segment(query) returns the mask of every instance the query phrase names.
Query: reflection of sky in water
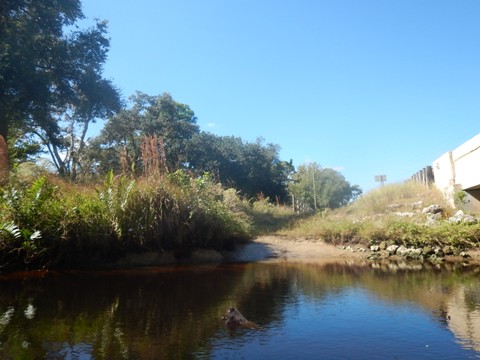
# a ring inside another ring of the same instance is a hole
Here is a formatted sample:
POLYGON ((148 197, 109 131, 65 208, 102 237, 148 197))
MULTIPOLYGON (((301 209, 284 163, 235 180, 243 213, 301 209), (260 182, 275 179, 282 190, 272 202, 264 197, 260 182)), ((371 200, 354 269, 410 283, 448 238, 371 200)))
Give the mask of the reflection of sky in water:
POLYGON ((89 360, 93 359, 92 352, 92 345, 88 344, 81 343, 72 345, 67 343, 59 343, 55 344, 50 344, 50 350, 47 354, 47 358, 67 360, 89 360))
POLYGON ((329 294, 318 300, 300 294, 294 306, 289 306, 284 312, 284 322, 275 326, 261 329, 255 337, 251 332, 247 338, 240 336, 226 336, 215 341, 212 358, 219 359, 371 359, 467 359, 480 358, 477 352, 461 349, 460 345, 455 345, 455 338, 449 330, 433 318, 431 313, 423 311, 408 303, 388 303, 378 299, 359 288, 346 288, 339 292, 329 294))
POLYGON ((0 360, 5 352, 12 358, 89 359, 400 359, 480 359, 480 280, 476 272, 406 271, 393 274, 387 270, 336 265, 320 266, 280 263, 270 264, 232 264, 203 267, 167 267, 106 272, 47 273, 41 277, 24 278, 0 277, 0 360), (243 329, 230 333, 220 318, 229 306, 237 306, 248 319, 258 324, 259 330, 243 329))

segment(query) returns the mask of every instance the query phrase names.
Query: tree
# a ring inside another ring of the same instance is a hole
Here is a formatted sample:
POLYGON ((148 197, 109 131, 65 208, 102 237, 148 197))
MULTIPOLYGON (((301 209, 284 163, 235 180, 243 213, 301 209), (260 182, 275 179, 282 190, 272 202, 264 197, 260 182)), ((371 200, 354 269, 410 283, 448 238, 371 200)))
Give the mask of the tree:
POLYGON ((121 171, 127 168, 137 171, 142 167, 141 148, 142 142, 146 137, 153 136, 159 139, 158 143, 163 147, 158 151, 165 154, 167 166, 170 170, 174 170, 187 167, 187 156, 186 151, 187 145, 193 136, 199 132, 199 128, 196 122, 197 118, 189 106, 175 101, 170 94, 166 93, 159 96, 152 96, 139 92, 130 97, 130 107, 109 118, 101 132, 100 136, 93 140, 92 144, 103 151, 95 156, 101 172, 110 170, 121 171))
POLYGON ((199 128, 196 123, 197 119, 194 113, 188 105, 174 101, 170 94, 165 93, 160 96, 151 99, 151 105, 146 110, 142 131, 147 135, 156 135, 163 140, 163 145, 165 149, 166 160, 169 168, 174 169, 178 169, 184 167, 187 158, 185 150, 188 143, 194 134, 199 133, 199 128))
POLYGON ((347 204, 359 196, 362 192, 358 185, 351 185, 338 171, 328 168, 323 168, 314 163, 299 166, 293 177, 293 182, 289 185, 290 192, 293 196, 300 204, 309 209, 318 210, 329 208, 331 209, 338 208, 347 204))
MULTIPOLYGON (((109 81, 101 78, 102 65, 105 61, 110 42, 106 37, 106 22, 97 22, 92 28, 67 32, 75 22, 83 18, 80 0, 58 0, 40 1, 18 0, 4 0, 0 6, 0 137, 8 140, 9 129, 13 126, 29 134, 36 134, 48 149, 60 174, 74 176, 85 144, 85 137, 89 124, 98 117, 103 117, 118 109, 120 102, 118 92, 109 81)), ((8 173, 8 168, 2 167, 2 174, 8 173)))
POLYGON ((10 161, 10 165, 16 165, 20 164, 24 162, 31 161, 35 160, 42 151, 42 147, 40 142, 32 134, 28 134, 22 129, 11 127, 9 131, 9 138, 8 145, 10 161))
POLYGON ((231 136, 217 136, 210 133, 202 132, 195 135, 189 143, 188 152, 188 163, 191 170, 199 173, 206 171, 211 173, 225 186, 236 188, 249 197, 254 197, 260 194, 273 200, 278 199, 283 201, 287 195, 287 186, 290 175, 293 171, 293 166, 291 162, 280 161, 278 153, 279 149, 278 145, 270 144, 265 145, 262 138, 253 143, 245 142, 240 138, 231 136))

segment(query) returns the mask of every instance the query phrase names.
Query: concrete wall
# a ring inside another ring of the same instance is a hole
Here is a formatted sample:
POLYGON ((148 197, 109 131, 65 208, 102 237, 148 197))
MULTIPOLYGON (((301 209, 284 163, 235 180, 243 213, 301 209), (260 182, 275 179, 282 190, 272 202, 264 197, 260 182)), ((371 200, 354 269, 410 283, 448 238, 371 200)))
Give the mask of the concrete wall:
POLYGON ((480 188, 480 133, 478 135, 461 145, 453 151, 453 160, 455 164, 455 168, 457 183, 459 183, 464 190, 480 188))
POLYGON ((467 192, 468 209, 471 211, 476 211, 480 210, 480 133, 452 151, 446 153, 437 159, 432 164, 435 181, 435 185, 443 194, 453 207, 455 199, 455 194, 460 190, 467 192))

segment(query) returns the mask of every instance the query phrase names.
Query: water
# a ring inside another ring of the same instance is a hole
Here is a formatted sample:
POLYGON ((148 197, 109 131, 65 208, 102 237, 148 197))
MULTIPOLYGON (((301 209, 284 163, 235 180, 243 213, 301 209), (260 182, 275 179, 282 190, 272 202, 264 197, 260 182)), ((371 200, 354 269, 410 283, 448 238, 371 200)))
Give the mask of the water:
POLYGON ((0 359, 480 359, 480 273, 475 269, 428 269, 404 270, 367 266, 334 264, 326 265, 273 262, 269 263, 163 267, 122 271, 84 272, 40 272, 0 275, 0 359), (257 324, 257 329, 228 330, 220 318, 231 305, 238 307, 247 318, 257 324))

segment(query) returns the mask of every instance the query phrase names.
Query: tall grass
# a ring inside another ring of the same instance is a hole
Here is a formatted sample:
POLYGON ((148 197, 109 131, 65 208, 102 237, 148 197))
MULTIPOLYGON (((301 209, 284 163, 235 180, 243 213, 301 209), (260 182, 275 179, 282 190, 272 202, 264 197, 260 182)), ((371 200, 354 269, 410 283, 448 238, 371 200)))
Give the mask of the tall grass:
POLYGON ((135 181, 109 173, 102 184, 86 186, 59 181, 55 178, 42 177, 29 182, 13 181, 6 187, 1 189, 0 208, 0 266, 27 264, 31 267, 52 266, 75 266, 114 261, 128 252, 161 251, 172 250, 179 256, 187 255, 193 248, 206 247, 217 249, 233 248, 235 242, 244 241, 250 237, 252 230, 249 216, 242 209, 231 206, 231 192, 226 191, 213 181, 208 174, 194 179, 184 172, 178 171, 164 176, 139 178, 135 181))
POLYGON ((385 186, 371 191, 347 206, 333 211, 326 211, 305 219, 301 219, 288 229, 284 229, 280 232, 288 236, 319 239, 335 244, 360 243, 365 245, 378 244, 383 241, 394 244, 409 246, 438 246, 449 245, 463 249, 479 246, 480 242, 480 224, 456 224, 446 221, 456 210, 451 208, 437 189, 428 189, 421 185, 411 182, 385 186), (427 225, 427 215, 422 213, 422 209, 433 204, 440 205, 443 209, 442 218, 432 224, 427 225))

